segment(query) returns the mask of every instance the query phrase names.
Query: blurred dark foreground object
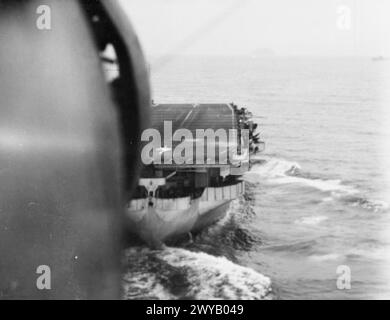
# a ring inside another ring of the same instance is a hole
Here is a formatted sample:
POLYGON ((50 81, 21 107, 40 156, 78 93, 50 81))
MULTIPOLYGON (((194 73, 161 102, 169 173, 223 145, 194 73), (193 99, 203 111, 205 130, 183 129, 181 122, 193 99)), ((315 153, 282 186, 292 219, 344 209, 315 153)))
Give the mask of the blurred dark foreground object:
POLYGON ((146 69, 136 36, 116 1, 46 0, 44 4, 51 9, 51 30, 40 30, 36 23, 40 15, 36 10, 43 2, 34 0, 16 1, 0 1, 0 299, 120 299, 121 289, 121 270, 120 261, 124 199, 137 181, 140 137, 142 131, 147 125, 149 102, 149 90, 146 69), (109 44, 115 49, 120 76, 115 80, 115 90, 110 87, 103 74, 100 53, 109 44), (37 284, 42 271, 46 266, 50 268, 50 289, 42 289, 37 284))

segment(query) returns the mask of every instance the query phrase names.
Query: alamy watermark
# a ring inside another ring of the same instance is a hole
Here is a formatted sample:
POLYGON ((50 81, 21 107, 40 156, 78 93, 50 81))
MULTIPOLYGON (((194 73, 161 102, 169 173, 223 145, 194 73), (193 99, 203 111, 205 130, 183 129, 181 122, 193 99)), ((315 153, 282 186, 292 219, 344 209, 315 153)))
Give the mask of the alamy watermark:
POLYGON ((163 132, 152 128, 144 130, 141 137, 141 141, 148 143, 142 147, 141 157, 143 164, 147 165, 151 164, 200 165, 216 165, 237 164, 249 161, 249 148, 250 142, 248 129, 220 129, 216 130, 210 129, 196 129, 194 133, 188 129, 182 128, 176 130, 172 132, 172 121, 164 121, 163 132))
POLYGON ((336 25, 337 23, 337 28, 341 30, 347 30, 345 31, 351 30, 352 26, 352 10, 349 6, 345 5, 341 5, 337 7, 337 20, 336 25))
POLYGON ((36 8, 36 13, 38 16, 36 22, 36 26, 38 29, 39 30, 51 30, 52 26, 51 25, 51 8, 47 5, 41 5, 36 8))
POLYGON ((36 285, 37 289, 42 290, 50 290, 51 288, 51 270, 49 266, 45 265, 41 265, 37 267, 36 273, 40 275, 39 276, 36 281, 36 285))
POLYGON ((336 270, 336 274, 338 275, 336 283, 337 289, 342 290, 350 290, 351 288, 351 270, 349 266, 345 265, 339 265, 336 270))

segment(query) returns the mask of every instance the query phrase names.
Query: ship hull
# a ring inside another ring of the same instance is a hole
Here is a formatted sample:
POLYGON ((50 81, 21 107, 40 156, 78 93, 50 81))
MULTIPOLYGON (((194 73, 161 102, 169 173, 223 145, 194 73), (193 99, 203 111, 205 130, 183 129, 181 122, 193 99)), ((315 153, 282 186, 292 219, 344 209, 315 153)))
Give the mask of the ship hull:
POLYGON ((166 210, 160 210, 148 205, 148 201, 143 202, 145 206, 141 210, 127 209, 127 220, 130 232, 136 234, 151 247, 160 247, 165 242, 179 237, 190 232, 198 232, 219 220, 225 216, 228 210, 231 200, 226 200, 209 203, 205 207, 199 198, 191 201, 188 207, 182 209, 166 210))
POLYGON ((148 244, 153 247, 159 247, 165 242, 173 239, 190 232, 198 232, 219 220, 225 216, 229 208, 230 202, 244 193, 244 184, 242 181, 237 184, 229 186, 212 188, 206 188, 201 197, 193 200, 189 197, 162 199, 156 198, 135 199, 130 202, 126 212, 127 223, 130 232, 137 235, 148 244))
MULTIPOLYGON (((204 229, 225 217, 229 209, 232 199, 227 201, 220 201, 211 203, 207 203, 205 207, 208 209, 201 208, 199 217, 196 222, 191 232, 199 232, 204 229)), ((202 202, 201 205, 202 207, 202 202)))

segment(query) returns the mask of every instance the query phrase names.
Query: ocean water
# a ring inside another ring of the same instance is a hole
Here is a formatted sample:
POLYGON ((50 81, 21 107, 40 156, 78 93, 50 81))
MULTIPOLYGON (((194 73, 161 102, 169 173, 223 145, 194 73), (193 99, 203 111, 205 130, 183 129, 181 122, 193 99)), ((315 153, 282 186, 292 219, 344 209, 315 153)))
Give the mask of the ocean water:
POLYGON ((377 62, 362 58, 284 58, 172 57, 150 65, 154 101, 158 103, 181 102, 189 103, 206 102, 234 102, 252 111, 266 145, 266 151, 256 155, 250 172, 245 175, 247 191, 244 197, 233 202, 226 218, 197 235, 192 242, 186 241, 160 251, 153 251, 141 246, 128 248, 125 255, 124 298, 179 299, 183 298, 226 299, 359 299, 390 298, 389 266, 390 242, 387 235, 390 231, 388 169, 386 164, 390 156, 385 148, 388 131, 386 124, 388 104, 389 66, 387 61, 377 62), (337 289, 337 268, 342 265, 349 266, 351 273, 351 290, 337 289))

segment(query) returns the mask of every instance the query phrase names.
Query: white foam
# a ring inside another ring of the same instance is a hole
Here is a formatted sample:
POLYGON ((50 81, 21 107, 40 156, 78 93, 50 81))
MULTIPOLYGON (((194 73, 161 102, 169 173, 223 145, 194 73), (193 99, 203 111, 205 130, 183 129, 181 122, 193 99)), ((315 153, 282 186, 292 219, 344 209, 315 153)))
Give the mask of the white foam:
POLYGON ((291 172, 301 168, 299 164, 295 162, 288 161, 283 159, 272 158, 267 160, 262 164, 257 164, 252 167, 250 172, 247 175, 255 174, 262 177, 269 178, 285 177, 287 172, 291 172))
POLYGON ((315 179, 308 178, 292 175, 302 168, 298 163, 276 158, 272 158, 261 164, 257 164, 253 166, 250 172, 246 174, 245 178, 249 181, 258 181, 259 176, 270 182, 278 184, 301 184, 325 192, 334 192, 334 196, 343 195, 350 195, 355 194, 359 191, 354 187, 343 184, 341 180, 336 179, 332 180, 322 179, 317 178, 315 179))
POLYGON ((307 216, 309 217, 304 217, 299 219, 295 221, 296 224, 313 225, 317 225, 324 221, 328 220, 328 217, 326 216, 307 216))
POLYGON ((161 283, 160 284, 155 275, 151 273, 140 272, 138 273, 124 274, 122 278, 123 295, 123 299, 128 300, 135 298, 144 297, 163 300, 171 299, 175 298, 169 291, 165 289, 161 283))
POLYGON ((358 192, 358 190, 351 186, 346 185, 342 184, 341 180, 332 180, 314 179, 310 179, 298 177, 291 177, 287 176, 278 180, 275 182, 286 184, 291 183, 295 183, 305 185, 316 189, 325 192, 330 192, 330 191, 334 192, 334 195, 350 195, 354 194, 358 192))
POLYGON ((185 268, 188 275, 188 281, 191 282, 191 290, 190 295, 197 299, 265 299, 270 298, 271 288, 271 280, 267 277, 249 268, 235 264, 223 257, 216 257, 200 252, 193 252, 177 248, 168 248, 159 254, 159 257, 171 265, 175 267, 185 268))
POLYGON ((217 257, 201 252, 194 252, 179 248, 173 248, 167 247, 163 250, 152 250, 140 247, 136 247, 125 250, 124 265, 127 270, 123 277, 123 283, 124 299, 140 298, 145 299, 177 299, 181 298, 202 299, 272 299, 271 279, 249 268, 238 265, 223 257, 217 257), (172 293, 170 280, 171 276, 176 277, 177 273, 184 279, 182 291, 172 293))

